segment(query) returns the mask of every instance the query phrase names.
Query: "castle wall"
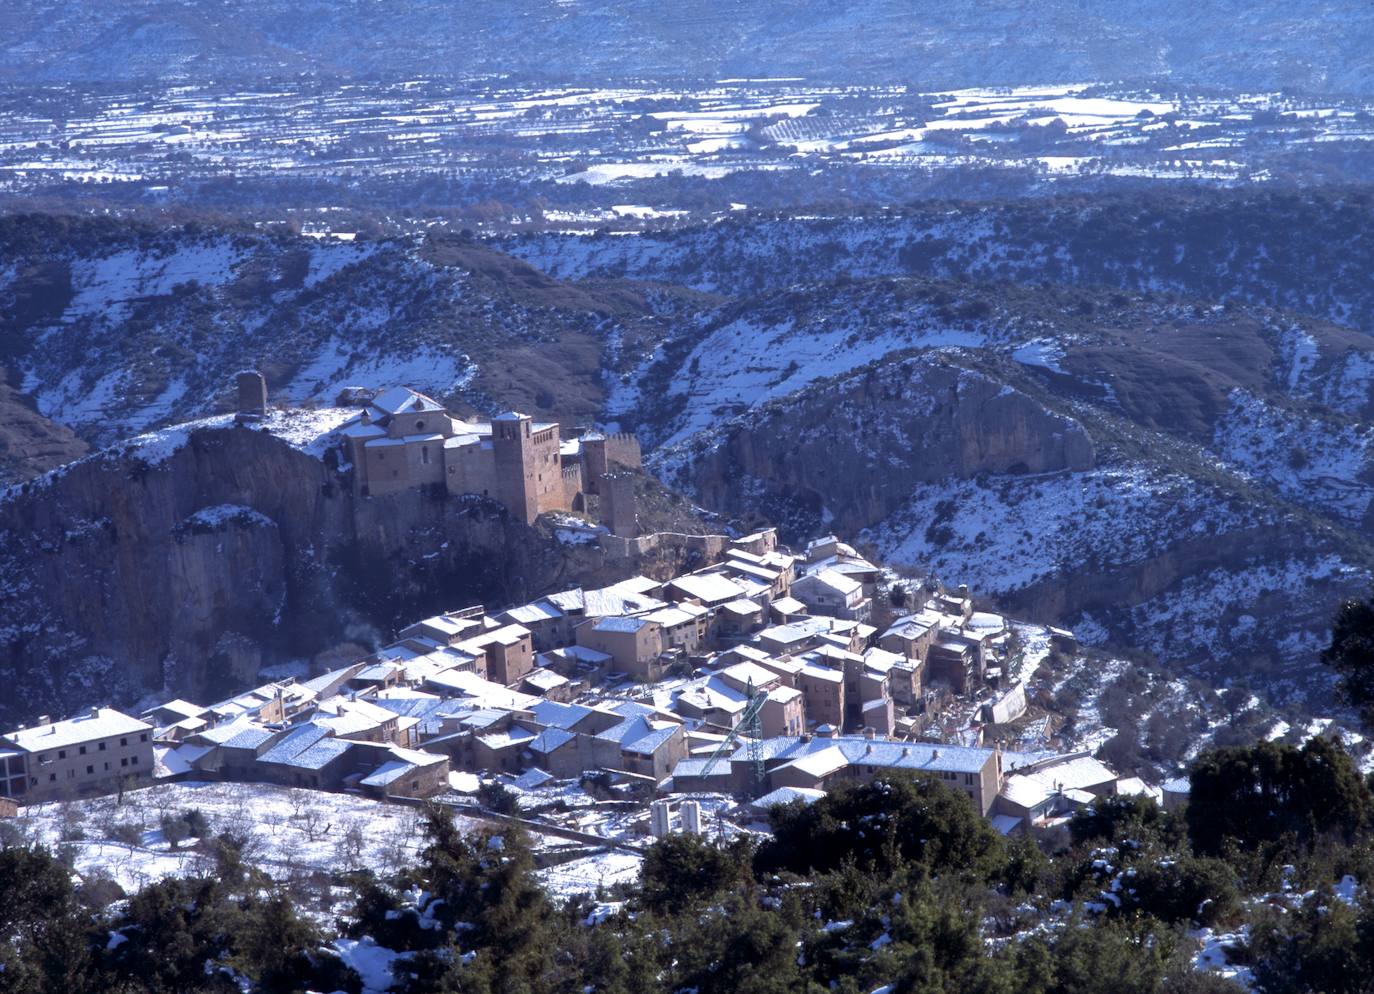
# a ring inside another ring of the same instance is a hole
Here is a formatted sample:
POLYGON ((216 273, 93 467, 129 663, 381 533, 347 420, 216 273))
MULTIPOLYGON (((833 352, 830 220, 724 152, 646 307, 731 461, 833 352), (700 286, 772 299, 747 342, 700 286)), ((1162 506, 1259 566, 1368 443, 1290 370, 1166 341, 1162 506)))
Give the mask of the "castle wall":
POLYGON ((583 490, 583 479, 581 463, 564 464, 561 469, 563 488, 563 497, 566 508, 573 509, 575 500, 583 490))
POLYGON ((410 471, 404 444, 364 446, 363 465, 365 469, 365 479, 369 494, 375 496, 406 489, 412 486, 410 471))
POLYGON ((446 445, 444 449, 445 469, 445 478, 448 491, 452 494, 480 494, 486 496, 495 496, 497 489, 494 449, 479 442, 471 442, 463 445, 446 445))
POLYGON ((403 448, 410 477, 411 485, 440 484, 445 483, 443 438, 438 434, 407 441, 403 448))
POLYGON ((607 465, 616 464, 628 468, 642 468, 642 454, 640 442, 633 434, 625 433, 615 433, 608 436, 605 443, 605 453, 607 465))
POLYGON ((528 451, 529 463, 526 468, 526 486, 533 488, 537 513, 569 509, 571 505, 566 495, 561 463, 559 430, 557 425, 552 425, 531 435, 532 446, 528 451))

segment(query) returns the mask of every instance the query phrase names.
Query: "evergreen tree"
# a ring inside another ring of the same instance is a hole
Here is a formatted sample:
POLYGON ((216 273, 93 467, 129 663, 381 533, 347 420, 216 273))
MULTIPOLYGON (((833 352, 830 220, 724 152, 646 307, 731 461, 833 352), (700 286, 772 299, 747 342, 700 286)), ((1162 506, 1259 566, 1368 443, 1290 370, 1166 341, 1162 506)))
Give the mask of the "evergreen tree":
POLYGON ((80 910, 69 871, 47 848, 18 846, 0 849, 0 994, 62 994, 87 988, 94 963, 86 923, 80 910))
POLYGON ((1350 599, 1341 604, 1333 621, 1331 642, 1322 654, 1322 662, 1336 671, 1339 676, 1339 691, 1347 703, 1358 709, 1366 726, 1374 726, 1374 595, 1362 600, 1350 599))
POLYGON ((1189 835, 1194 849, 1201 854, 1223 855, 1228 839, 1243 848, 1278 842, 1287 836, 1309 847, 1318 836, 1327 833, 1348 841, 1366 824, 1374 801, 1349 756, 1335 742, 1315 737, 1300 748, 1270 742, 1213 751, 1200 756, 1193 766, 1187 817, 1189 835))

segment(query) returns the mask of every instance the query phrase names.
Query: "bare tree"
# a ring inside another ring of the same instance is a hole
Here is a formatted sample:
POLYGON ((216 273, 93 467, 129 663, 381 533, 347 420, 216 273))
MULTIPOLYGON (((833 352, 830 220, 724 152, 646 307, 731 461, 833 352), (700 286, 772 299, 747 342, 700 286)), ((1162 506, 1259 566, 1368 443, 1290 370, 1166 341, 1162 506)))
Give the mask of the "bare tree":
POLYGON ((333 826, 327 822, 325 812, 313 805, 306 807, 296 821, 297 826, 306 837, 307 841, 312 843, 328 834, 333 826))
POLYGON ((361 866, 362 856, 366 841, 361 822, 356 819, 351 819, 344 823, 344 829, 335 845, 335 852, 336 860, 343 869, 356 869, 361 866))

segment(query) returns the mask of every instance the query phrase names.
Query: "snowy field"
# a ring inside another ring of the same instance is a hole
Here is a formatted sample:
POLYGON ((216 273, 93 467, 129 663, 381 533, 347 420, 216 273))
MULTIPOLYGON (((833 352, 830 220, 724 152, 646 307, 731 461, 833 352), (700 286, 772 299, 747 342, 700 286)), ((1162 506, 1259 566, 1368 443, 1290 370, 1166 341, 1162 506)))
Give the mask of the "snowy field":
MULTIPOLYGON (((163 817, 177 818, 192 808, 204 814, 212 836, 228 832, 247 840, 243 850, 249 861, 275 879, 287 879, 312 873, 364 869, 387 874, 413 862, 424 842, 421 810, 356 796, 257 784, 187 782, 154 786, 128 793, 121 804, 113 797, 26 807, 15 823, 28 838, 51 846, 71 845, 78 874, 107 873, 128 892, 165 877, 206 871, 206 858, 195 850, 192 838, 173 848, 161 828, 163 817)), ((475 830, 480 823, 462 818, 459 823, 475 830)))
MULTIPOLYGON (((733 80, 687 86, 523 87, 506 82, 375 84, 302 95, 293 91, 239 92, 187 85, 161 92, 88 94, 60 121, 17 114, 0 122, 0 188, 15 191, 62 183, 144 183, 156 199, 187 177, 221 175, 313 178, 337 175, 340 169, 390 177, 476 166, 512 177, 612 188, 669 173, 715 180, 742 171, 792 170, 821 163, 938 170, 976 165, 1028 167, 1055 179, 1079 174, 1263 182, 1250 132, 1262 130, 1268 146, 1322 147, 1345 143, 1357 148, 1373 139, 1366 105, 1304 100, 1279 94, 1169 95, 1076 84, 915 94, 900 86, 834 86, 797 80, 733 80)), ((170 282, 214 276, 222 257, 214 254, 200 266, 165 273, 170 282)), ((628 221, 657 216, 660 204, 636 210, 617 214, 628 221)), ((545 220, 576 226, 598 224, 563 213, 545 220)), ((117 279, 123 261, 112 260, 108 279, 117 279)), ((352 238, 327 226, 316 234, 352 238)), ((623 206, 615 197, 603 209, 623 206)))

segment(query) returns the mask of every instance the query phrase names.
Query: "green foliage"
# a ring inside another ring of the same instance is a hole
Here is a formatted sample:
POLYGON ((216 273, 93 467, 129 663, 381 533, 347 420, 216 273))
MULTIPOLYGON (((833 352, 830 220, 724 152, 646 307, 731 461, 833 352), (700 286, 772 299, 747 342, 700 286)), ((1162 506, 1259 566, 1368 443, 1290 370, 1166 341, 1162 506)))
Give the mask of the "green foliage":
POLYGON ((979 879, 989 879, 1002 869, 1006 857, 1002 839, 974 808, 966 795, 937 781, 898 774, 882 774, 868 784, 844 783, 810 806, 795 803, 775 808, 769 815, 775 837, 761 848, 755 865, 762 871, 788 870, 795 873, 834 871, 849 860, 867 872, 894 874, 915 863, 930 872, 964 871, 979 879))
POLYGON ((68 870, 45 848, 14 846, 0 851, 0 994, 61 994, 82 989, 88 981, 92 957, 84 935, 85 931, 68 870))
POLYGON ((1236 873, 1223 861, 1209 857, 1182 856, 1177 858, 1147 861, 1138 866, 1128 886, 1122 906, 1130 909, 1139 910, 1169 923, 1195 923, 1202 926, 1210 926, 1233 919, 1239 910, 1240 895, 1236 873))
POLYGON ((1309 846, 1320 836, 1327 833, 1348 841, 1367 824, 1372 802, 1370 792, 1348 755, 1336 743, 1315 737, 1300 748, 1263 741, 1253 746, 1215 750, 1200 757, 1193 767, 1187 817, 1189 836, 1195 850, 1201 854, 1222 855, 1228 839, 1245 848, 1290 838, 1298 845, 1309 846))
POLYGON ((678 907, 685 908, 711 898, 748 877, 753 846, 746 839, 726 847, 690 833, 674 833, 656 842, 646 851, 641 873, 641 901, 651 910, 662 912, 678 907))
POLYGON ((1366 726, 1374 726, 1374 595, 1364 600, 1347 600, 1341 604, 1334 619, 1331 642, 1322 654, 1322 662, 1336 671, 1340 678, 1339 689, 1346 702, 1358 709, 1366 726))
POLYGON ((1172 816, 1147 797, 1135 795, 1103 798, 1074 813, 1069 826, 1072 843, 1076 846, 1092 844, 1117 846, 1127 841, 1179 841, 1172 816))
POLYGON ((1256 988, 1264 994, 1304 994, 1319 990, 1325 994, 1361 994, 1368 991, 1371 974, 1374 969, 1374 920, 1368 910, 1360 914, 1342 901, 1326 894, 1310 897, 1296 912, 1263 911, 1251 929, 1250 948, 1256 988))

